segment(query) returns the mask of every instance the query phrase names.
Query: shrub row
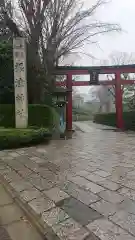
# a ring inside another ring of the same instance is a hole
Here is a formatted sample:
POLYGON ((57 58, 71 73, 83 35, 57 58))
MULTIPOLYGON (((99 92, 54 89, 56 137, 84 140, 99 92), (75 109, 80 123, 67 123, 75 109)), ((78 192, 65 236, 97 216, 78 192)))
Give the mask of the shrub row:
MULTIPOLYGON (((54 114, 51 108, 51 107, 44 105, 32 105, 32 104, 28 106, 28 124, 29 126, 42 128, 43 127, 51 128, 53 124, 54 117, 53 114, 54 114)), ((12 128, 15 127, 15 106, 13 105, 4 104, 0 105, 0 126, 8 128, 12 128)))
POLYGON ((48 143, 51 138, 52 134, 52 129, 54 125, 55 120, 54 115, 55 117, 55 111, 51 107, 44 105, 29 105, 28 108, 28 129, 15 129, 15 106, 13 105, 1 104, 0 107, 0 150, 14 148, 29 146, 41 143, 48 143))
POLYGON ((48 143, 51 137, 51 133, 46 129, 10 129, 10 128, 8 129, 0 128, 0 150, 7 149, 9 149, 23 147, 29 146, 41 143, 48 143))
MULTIPOLYGON (((116 113, 110 113, 106 114, 96 114, 94 118, 94 122, 101 124, 102 124, 115 127, 117 126, 116 121, 116 113)), ((126 130, 135 130, 135 111, 130 111, 126 112, 123 112, 124 128, 126 130)))

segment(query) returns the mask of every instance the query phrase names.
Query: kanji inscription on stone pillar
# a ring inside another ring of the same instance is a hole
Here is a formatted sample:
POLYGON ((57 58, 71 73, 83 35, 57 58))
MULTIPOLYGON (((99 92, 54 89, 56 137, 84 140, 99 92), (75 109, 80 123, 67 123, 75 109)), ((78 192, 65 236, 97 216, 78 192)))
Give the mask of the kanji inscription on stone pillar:
POLYGON ((13 41, 13 47, 14 65, 14 81, 15 99, 15 120, 16 128, 27 128, 28 124, 28 109, 27 90, 27 76, 26 57, 26 43, 24 38, 14 38, 13 41))

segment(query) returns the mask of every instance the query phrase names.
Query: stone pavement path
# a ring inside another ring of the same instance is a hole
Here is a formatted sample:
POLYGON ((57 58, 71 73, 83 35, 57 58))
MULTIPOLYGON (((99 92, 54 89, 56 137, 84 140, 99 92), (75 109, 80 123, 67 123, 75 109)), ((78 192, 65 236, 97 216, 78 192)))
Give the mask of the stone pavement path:
POLYGON ((24 213, 15 202, 13 198, 9 195, 1 183, 0 184, 0 240, 44 240, 30 223, 26 217, 24 213))
POLYGON ((17 195, 29 210, 37 217, 44 229, 45 236, 49 239, 76 240, 131 240, 135 239, 135 134, 131 133, 122 133, 113 131, 107 127, 88 122, 86 123, 77 123, 77 128, 82 130, 75 133, 72 139, 52 141, 51 145, 45 146, 41 146, 0 152, 0 176, 17 195))

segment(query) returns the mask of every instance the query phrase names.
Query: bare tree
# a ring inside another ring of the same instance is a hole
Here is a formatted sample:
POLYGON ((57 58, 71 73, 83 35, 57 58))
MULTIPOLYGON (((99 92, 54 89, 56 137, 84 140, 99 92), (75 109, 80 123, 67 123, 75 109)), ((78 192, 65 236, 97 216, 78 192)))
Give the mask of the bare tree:
POLYGON ((109 56, 109 63, 113 65, 119 65, 134 64, 135 62, 135 53, 131 53, 116 51, 112 52, 109 56))
POLYGON ((52 62, 56 64, 58 63, 61 57, 75 52, 78 48, 83 47, 84 43, 87 42, 91 43, 95 40, 95 36, 102 33, 106 33, 120 30, 120 27, 118 25, 114 24, 105 23, 97 21, 92 18, 97 9, 106 2, 102 0, 97 0, 94 5, 90 8, 86 10, 83 9, 83 5, 81 2, 74 0, 50 0, 50 1, 45 12, 45 20, 43 26, 42 43, 43 55, 45 59, 47 53, 48 55, 47 57, 52 65, 52 62))
POLYGON ((17 0, 17 4, 13 5, 10 0, 1 0, 0 6, 0 10, 3 17, 4 23, 10 30, 14 35, 18 35, 22 34, 26 36, 28 40, 28 54, 29 62, 33 63, 32 67, 37 70, 42 69, 42 75, 46 77, 41 77, 34 79, 34 77, 30 83, 30 86, 33 87, 33 93, 37 90, 37 86, 40 86, 39 95, 43 97, 45 89, 52 89, 54 82, 54 78, 52 78, 52 74, 55 66, 57 66, 62 58, 74 53, 79 48, 83 47, 84 43, 92 43, 97 35, 100 34, 119 31, 121 30, 119 25, 97 21, 93 17, 97 9, 101 6, 107 2, 104 0, 95 0, 95 3, 88 9, 84 9, 81 1, 75 0, 17 0), (13 13, 11 14, 7 7, 9 3, 12 8, 13 13))
MULTIPOLYGON (((131 53, 115 51, 109 56, 109 60, 112 65, 122 65, 135 64, 135 53, 131 53)), ((128 105, 129 108, 134 108, 135 104, 134 105, 135 99, 135 86, 133 85, 125 85, 127 86, 123 86, 123 100, 126 105, 128 105)), ((133 73, 123 73, 121 76, 122 78, 126 80, 135 79, 135 74, 133 73)))

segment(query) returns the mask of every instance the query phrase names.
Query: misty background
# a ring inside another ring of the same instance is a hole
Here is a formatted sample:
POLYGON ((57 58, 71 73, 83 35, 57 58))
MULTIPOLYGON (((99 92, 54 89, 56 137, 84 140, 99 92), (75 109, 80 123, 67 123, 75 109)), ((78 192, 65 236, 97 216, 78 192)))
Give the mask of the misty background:
MULTIPOLYGON (((120 24, 122 31, 121 33, 112 33, 96 36, 96 43, 90 44, 85 44, 81 50, 82 54, 78 54, 70 57, 66 61, 67 63, 71 63, 71 58, 74 65, 81 66, 101 65, 102 62, 104 65, 108 65, 108 61, 110 56, 113 52, 119 52, 126 53, 130 55, 135 56, 135 27, 134 29, 135 16, 134 12, 135 6, 135 1, 133 0, 126 1, 120 0, 111 0, 106 4, 101 6, 96 12, 94 18, 101 21, 111 22, 120 24), (87 55, 93 56, 91 57, 87 55)), ((94 95, 92 93, 94 87, 77 87, 77 91, 83 95, 85 101, 93 99, 94 95)), ((91 1, 87 0, 83 0, 86 7, 91 6, 91 1)), ((88 76, 81 76, 79 80, 89 80, 88 76)))

